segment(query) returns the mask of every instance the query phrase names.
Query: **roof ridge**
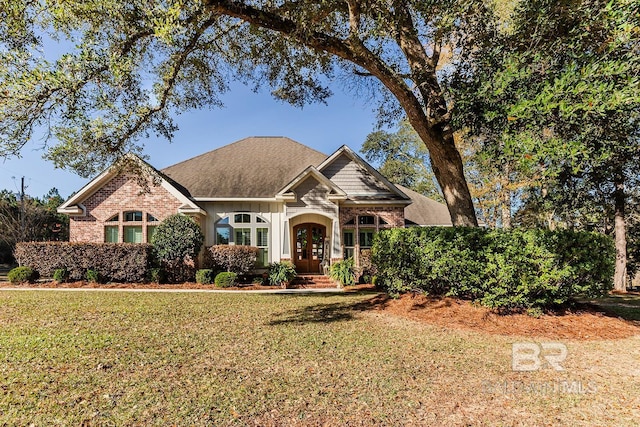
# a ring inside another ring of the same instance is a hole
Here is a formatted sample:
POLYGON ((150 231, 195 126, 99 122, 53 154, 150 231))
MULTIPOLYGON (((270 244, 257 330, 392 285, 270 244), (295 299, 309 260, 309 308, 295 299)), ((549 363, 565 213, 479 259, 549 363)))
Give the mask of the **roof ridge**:
POLYGON ((193 160, 209 155, 214 152, 219 150, 232 148, 231 147, 251 139, 280 139, 287 140, 307 150, 310 150, 315 152, 328 158, 327 154, 301 143, 289 137, 285 136, 248 136, 227 144, 226 144, 190 158, 186 159, 174 164, 165 167, 161 170, 163 171, 193 160))

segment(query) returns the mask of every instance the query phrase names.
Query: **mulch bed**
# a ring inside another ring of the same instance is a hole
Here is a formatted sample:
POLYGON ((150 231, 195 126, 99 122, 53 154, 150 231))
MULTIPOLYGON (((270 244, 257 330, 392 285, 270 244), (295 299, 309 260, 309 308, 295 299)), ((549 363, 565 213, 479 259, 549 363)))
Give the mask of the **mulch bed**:
POLYGON ((524 314, 516 314, 500 315, 485 307, 475 305, 470 302, 447 298, 430 298, 422 295, 406 294, 396 300, 381 294, 369 301, 373 309, 423 322, 448 328, 470 330, 492 334, 538 337, 553 339, 596 340, 629 338, 640 334, 640 322, 625 320, 621 318, 609 316, 597 307, 586 304, 579 305, 576 309, 534 317, 524 314))

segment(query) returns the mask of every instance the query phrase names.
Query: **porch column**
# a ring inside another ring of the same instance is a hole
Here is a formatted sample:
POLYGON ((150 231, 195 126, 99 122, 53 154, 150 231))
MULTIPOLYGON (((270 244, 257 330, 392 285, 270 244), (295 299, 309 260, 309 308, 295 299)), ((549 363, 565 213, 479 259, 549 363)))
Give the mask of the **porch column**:
POLYGON ((341 241, 340 224, 338 220, 334 219, 332 223, 332 228, 331 251, 331 259, 342 259, 343 256, 341 252, 341 245, 342 245, 341 241))

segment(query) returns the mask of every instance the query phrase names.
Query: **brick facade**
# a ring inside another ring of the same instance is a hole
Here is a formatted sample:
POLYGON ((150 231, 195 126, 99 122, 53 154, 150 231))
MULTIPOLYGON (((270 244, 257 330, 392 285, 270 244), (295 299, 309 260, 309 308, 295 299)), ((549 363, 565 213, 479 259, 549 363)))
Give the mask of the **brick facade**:
POLYGON ((392 206, 388 207, 371 206, 367 207, 340 207, 339 218, 341 228, 352 219, 357 218, 357 216, 368 215, 377 216, 385 220, 389 227, 404 227, 404 206, 392 206))
MULTIPOLYGON (((122 242, 122 212, 129 211, 143 211, 143 222, 131 223, 131 225, 146 225, 146 213, 153 215, 160 222, 167 217, 178 212, 181 203, 163 187, 150 184, 147 192, 138 184, 135 177, 121 175, 114 178, 85 200, 83 204, 86 209, 86 217, 70 217, 70 242, 104 242, 105 225, 115 225, 120 224, 120 231, 119 235, 122 242), (116 214, 120 214, 120 222, 106 224, 106 222, 116 214)), ((144 239, 146 240, 146 227, 143 226, 144 239)))
MULTIPOLYGON (((374 206, 359 206, 357 207, 340 207, 339 216, 340 228, 341 236, 344 236, 345 230, 354 230, 354 236, 353 257, 357 267, 361 266, 360 254, 362 248, 359 239, 360 229, 374 230, 377 231, 387 228, 391 228, 404 227, 405 218, 404 215, 404 206, 390 206, 386 207, 374 206), (360 225, 358 219, 359 216, 372 216, 376 218, 374 224, 360 225), (384 220, 385 224, 380 221, 380 219, 384 220)), ((344 253, 345 247, 344 242, 342 242, 342 250, 344 253)), ((332 263, 335 262, 332 258, 332 263)))

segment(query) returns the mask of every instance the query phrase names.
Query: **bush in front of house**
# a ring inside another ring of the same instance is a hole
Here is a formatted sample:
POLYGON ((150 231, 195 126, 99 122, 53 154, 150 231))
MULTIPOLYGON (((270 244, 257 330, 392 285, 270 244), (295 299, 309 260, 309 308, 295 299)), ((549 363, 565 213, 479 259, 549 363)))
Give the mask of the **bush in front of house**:
POLYGON ((215 287, 226 288, 231 287, 235 285, 237 280, 237 274, 232 272, 221 272, 216 275, 215 280, 215 287))
POLYGON ((585 232, 511 229, 513 230, 491 230, 479 228, 416 228, 384 230, 376 236, 372 250, 372 259, 378 270, 377 284, 393 295, 416 290, 433 295, 448 295, 477 301, 483 305, 500 310, 524 310, 535 312, 563 304, 578 295, 593 297, 605 294, 612 286, 614 251, 611 239, 601 234, 585 232))
POLYGON ((201 248, 204 241, 204 236, 199 226, 193 219, 181 214, 175 214, 166 218, 162 223, 158 225, 152 237, 151 243, 154 248, 156 257, 167 274, 168 281, 173 283, 194 280, 197 256, 201 248))
POLYGON ((39 273, 35 270, 30 267, 26 266, 20 266, 10 270, 7 277, 10 283, 15 284, 30 283, 36 281, 39 277, 39 273))
POLYGON ((295 278, 297 275, 294 264, 289 261, 283 261, 281 262, 276 262, 269 264, 267 274, 270 285, 279 286, 285 285, 295 278))
POLYGON ((155 249, 157 257, 161 260, 182 260, 186 258, 196 259, 204 241, 204 236, 198 224, 191 218, 181 214, 175 214, 168 217, 158 225, 152 237, 151 243, 155 249))
POLYGON ((376 268, 372 261, 371 249, 362 249, 360 253, 360 272, 359 283, 363 284, 367 283, 372 284, 377 273, 376 268))
POLYGON ((156 267, 149 269, 148 277, 147 280, 151 283, 161 284, 166 282, 166 274, 165 272, 162 268, 156 267))
POLYGON ((356 272, 355 262, 353 258, 349 258, 344 260, 338 261, 334 263, 330 266, 329 274, 330 278, 338 282, 342 286, 351 286, 355 284, 356 272))
POLYGON ((249 273, 254 270, 259 250, 257 247, 237 245, 215 245, 207 248, 205 259, 205 266, 214 270, 220 271, 233 272, 240 275, 249 273))
POLYGON ((65 268, 59 268, 54 270, 53 276, 53 280, 58 283, 63 283, 67 281, 69 276, 69 271, 65 268))
POLYGON ((211 284, 213 283, 215 279, 214 275, 214 271, 210 269, 201 269, 196 272, 196 283, 201 284, 211 284))
POLYGON ((153 262, 153 247, 147 244, 84 243, 56 242, 30 242, 16 244, 15 257, 21 265, 36 266, 43 277, 52 277, 56 270, 66 268, 69 280, 84 280, 86 271, 92 269, 98 271, 106 280, 120 282, 141 283, 145 281, 153 262))
POLYGON ((102 283, 104 279, 102 275, 97 270, 93 269, 88 269, 85 274, 85 277, 88 282, 91 283, 95 284, 102 283))

